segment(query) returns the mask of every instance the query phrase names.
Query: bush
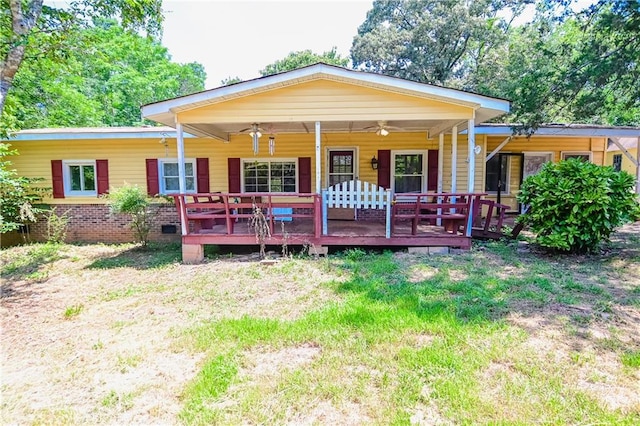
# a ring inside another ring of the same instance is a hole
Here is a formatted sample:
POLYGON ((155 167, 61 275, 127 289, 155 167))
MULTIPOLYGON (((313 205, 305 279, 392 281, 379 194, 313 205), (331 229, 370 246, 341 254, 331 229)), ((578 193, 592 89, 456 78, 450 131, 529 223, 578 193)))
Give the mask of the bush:
POLYGON ((107 197, 109 206, 111 213, 120 214, 128 214, 131 218, 130 226, 133 230, 136 236, 137 241, 146 246, 148 242, 148 235, 151 228, 150 201, 145 191, 136 185, 126 184, 119 188, 112 188, 107 197))
POLYGON ((556 163, 547 163, 539 173, 529 177, 523 182, 518 198, 519 202, 529 206, 529 211, 518 219, 529 227, 536 235, 536 242, 542 246, 553 250, 578 253, 594 251, 603 240, 607 240, 616 227, 628 222, 632 222, 640 218, 640 208, 637 195, 633 193, 634 177, 625 172, 616 172, 610 167, 604 167, 576 159, 572 159, 556 163))
POLYGON ((60 214, 57 213, 57 207, 54 207, 45 214, 47 225, 47 241, 53 243, 64 243, 66 237, 68 224, 71 218, 69 215, 70 209, 60 214))

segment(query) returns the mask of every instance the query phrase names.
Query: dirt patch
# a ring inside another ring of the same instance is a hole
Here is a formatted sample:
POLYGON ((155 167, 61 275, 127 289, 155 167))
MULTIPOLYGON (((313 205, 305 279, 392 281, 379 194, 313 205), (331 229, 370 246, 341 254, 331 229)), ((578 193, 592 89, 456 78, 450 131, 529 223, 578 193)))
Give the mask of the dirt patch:
MULTIPOLYGON (((25 276, 11 277, 3 281, 2 306, 2 419, 11 424, 47 423, 104 424, 175 424, 182 405, 179 396, 188 381, 196 376, 203 355, 176 347, 174 336, 182 330, 205 320, 246 315, 290 319, 337 297, 324 285, 334 277, 323 271, 321 262, 284 261, 269 267, 263 267, 257 263, 230 258, 197 265, 184 265, 171 261, 153 268, 145 265, 148 255, 127 254, 126 259, 135 259, 133 265, 118 266, 130 247, 94 246, 64 246, 58 260, 25 276)), ((311 357, 319 348, 309 347, 296 352, 278 354, 282 362, 311 357)), ((265 354, 258 364, 264 369, 269 365, 265 354)))

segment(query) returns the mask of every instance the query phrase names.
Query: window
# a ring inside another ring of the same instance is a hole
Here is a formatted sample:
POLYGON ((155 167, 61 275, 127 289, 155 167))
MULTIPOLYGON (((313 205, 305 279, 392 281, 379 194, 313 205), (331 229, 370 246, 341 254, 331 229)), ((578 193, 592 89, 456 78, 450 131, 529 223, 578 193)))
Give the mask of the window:
POLYGON ((614 154, 613 157, 613 167, 615 171, 621 171, 622 161, 622 154, 614 154))
POLYGON ((96 182, 96 168, 94 160, 68 160, 63 162, 64 168, 64 190, 65 196, 93 196, 97 195, 96 182))
POLYGON ((561 159, 563 160, 567 160, 573 158, 589 162, 591 161, 591 152, 562 152, 561 155, 561 159))
POLYGON ((426 170, 425 162, 426 158, 426 152, 422 151, 417 152, 398 152, 393 154, 393 190, 397 193, 424 192, 426 176, 425 172, 426 170))
POLYGON ((296 160, 281 161, 257 160, 243 160, 243 192, 251 193, 254 192, 296 192, 296 160))
MULTIPOLYGON (((163 194, 179 193, 179 180, 178 163, 177 159, 158 159, 160 188, 160 193, 163 194)), ((195 160, 191 159, 185 159, 185 170, 186 192, 196 192, 195 177, 195 160)))
POLYGON ((499 188, 501 192, 507 192, 508 188, 507 184, 508 182, 508 174, 510 161, 510 157, 506 157, 498 155, 496 155, 486 162, 485 185, 485 191, 490 192, 497 192, 499 188))
POLYGON ((355 157, 354 150, 330 150, 328 153, 328 186, 332 186, 346 181, 350 181, 355 179, 355 168, 356 162, 354 161, 355 157))

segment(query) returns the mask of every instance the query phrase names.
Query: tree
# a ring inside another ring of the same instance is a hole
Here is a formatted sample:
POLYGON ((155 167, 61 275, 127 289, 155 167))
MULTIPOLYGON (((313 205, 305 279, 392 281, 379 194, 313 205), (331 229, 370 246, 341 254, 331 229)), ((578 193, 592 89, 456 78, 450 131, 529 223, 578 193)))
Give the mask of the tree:
POLYGON ((354 67, 370 71, 427 83, 461 87, 465 86, 470 73, 477 71, 496 46, 504 43, 511 22, 531 0, 482 0, 471 2, 463 0, 419 0, 415 1, 387 0, 376 0, 367 15, 365 22, 360 26, 352 44, 351 57, 354 67), (498 12, 510 9, 511 19, 499 17, 498 12))
POLYGON ((314 53, 310 50, 299 51, 290 53, 284 58, 266 66, 260 73, 262 76, 266 76, 292 70, 320 62, 344 67, 348 66, 349 59, 341 57, 337 52, 334 46, 332 50, 319 54, 314 53))
POLYGON ((4 109, 7 94, 24 59, 28 57, 39 57, 49 55, 62 59, 71 46, 67 44, 67 36, 73 29, 89 25, 93 16, 117 17, 124 27, 133 30, 145 30, 151 37, 160 35, 162 19, 161 0, 83 0, 71 1, 67 10, 43 5, 43 0, 0 0, 0 115, 4 109))
POLYGON ((523 124, 523 131, 530 134, 541 124, 547 122, 581 122, 595 124, 626 125, 640 125, 640 65, 638 60, 640 48, 640 4, 636 1, 621 1, 601 0, 583 11, 571 12, 567 7, 572 2, 565 2, 564 9, 554 2, 539 9, 534 21, 513 31, 508 51, 504 52, 501 68, 502 75, 488 79, 480 85, 487 93, 514 99, 511 121, 523 124))
POLYGON ((75 38, 74 44, 87 46, 82 53, 75 50, 69 51, 64 63, 47 57, 36 60, 28 58, 24 62, 7 99, 3 120, 13 122, 14 128, 81 126, 122 126, 143 124, 139 109, 141 105, 203 90, 205 77, 203 67, 196 63, 182 65, 171 62, 167 49, 154 40, 126 31, 114 20, 97 18, 93 26, 68 35, 68 39, 75 38))

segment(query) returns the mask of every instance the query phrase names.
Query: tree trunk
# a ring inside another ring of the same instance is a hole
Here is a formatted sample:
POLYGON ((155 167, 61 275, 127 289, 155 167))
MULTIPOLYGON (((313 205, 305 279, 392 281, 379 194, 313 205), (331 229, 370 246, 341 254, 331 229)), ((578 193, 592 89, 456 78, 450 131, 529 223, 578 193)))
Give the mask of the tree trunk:
POLYGON ((14 78, 24 57, 29 35, 42 11, 43 0, 33 0, 25 3, 27 8, 26 13, 22 11, 23 2, 20 0, 9 0, 12 19, 12 35, 9 37, 10 45, 6 55, 1 59, 0 66, 0 115, 2 114, 7 94, 12 84, 14 78))

